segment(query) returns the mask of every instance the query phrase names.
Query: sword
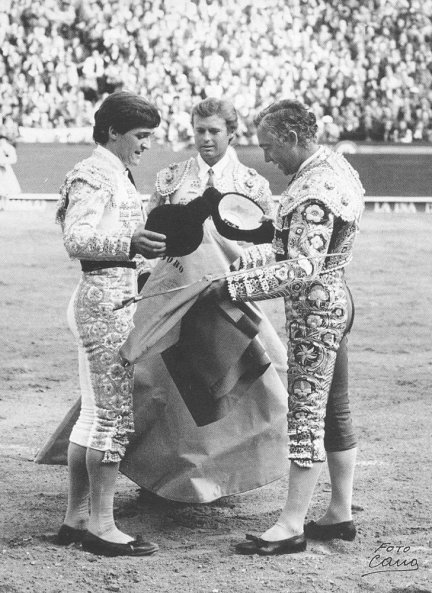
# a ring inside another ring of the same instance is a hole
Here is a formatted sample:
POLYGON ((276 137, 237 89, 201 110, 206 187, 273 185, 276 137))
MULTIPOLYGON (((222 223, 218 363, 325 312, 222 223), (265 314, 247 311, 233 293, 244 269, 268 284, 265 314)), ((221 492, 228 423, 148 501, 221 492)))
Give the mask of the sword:
POLYGON ((113 312, 119 310, 125 307, 138 302, 142 300, 175 292, 188 288, 201 282, 210 283, 222 279, 226 279, 237 274, 253 272, 258 270, 262 270, 277 266, 278 264, 293 263, 303 260, 325 259, 331 257, 342 256, 346 256, 346 253, 332 253, 330 254, 326 254, 311 256, 301 256, 294 258, 282 260, 279 261, 244 269, 236 270, 217 275, 205 275, 199 280, 183 285, 155 293, 147 294, 141 294, 135 295, 124 300, 113 308, 113 312))

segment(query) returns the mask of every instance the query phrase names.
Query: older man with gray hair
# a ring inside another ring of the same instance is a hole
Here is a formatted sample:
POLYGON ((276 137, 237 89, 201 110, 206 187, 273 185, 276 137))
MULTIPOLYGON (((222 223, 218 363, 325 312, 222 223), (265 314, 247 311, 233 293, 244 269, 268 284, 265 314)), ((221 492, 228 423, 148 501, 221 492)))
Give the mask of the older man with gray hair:
POLYGON ((306 538, 354 540, 356 532, 351 515, 351 501, 356 449, 356 441, 351 422, 348 398, 347 337, 353 321, 353 301, 343 273, 352 256, 353 245, 363 207, 364 191, 357 173, 343 156, 317 144, 317 127, 315 115, 297 101, 282 100, 271 105, 260 113, 256 119, 258 138, 266 162, 272 162, 291 179, 282 195, 276 218, 271 257, 263 258, 257 267, 257 246, 252 247, 238 260, 238 272, 214 287, 215 292, 227 291, 232 301, 239 302, 284 297, 288 343, 288 428, 291 463, 287 501, 276 523, 260 537, 248 535, 248 541, 237 545, 238 553, 267 555, 300 552, 306 548, 306 538), (303 523, 324 461, 327 457, 332 485, 331 501, 326 513, 317 522, 303 523))

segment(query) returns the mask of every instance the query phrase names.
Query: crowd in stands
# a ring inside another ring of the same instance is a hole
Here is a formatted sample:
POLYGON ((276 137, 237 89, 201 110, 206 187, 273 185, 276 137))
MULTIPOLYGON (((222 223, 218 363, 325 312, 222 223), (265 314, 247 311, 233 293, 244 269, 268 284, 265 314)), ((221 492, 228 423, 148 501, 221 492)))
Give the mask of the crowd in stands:
POLYGON ((239 144, 256 143, 253 119, 258 110, 279 98, 296 98, 307 104, 319 118, 321 140, 332 142, 344 139, 403 142, 432 142, 432 0, 238 0, 0 0, 0 107, 2 132, 16 138, 25 129, 79 129, 91 126, 95 109, 106 94, 122 88, 142 93, 159 107, 163 122, 158 131, 158 139, 173 146, 187 144, 191 138, 190 110, 197 101, 207 96, 225 96, 233 101, 240 115, 239 144))

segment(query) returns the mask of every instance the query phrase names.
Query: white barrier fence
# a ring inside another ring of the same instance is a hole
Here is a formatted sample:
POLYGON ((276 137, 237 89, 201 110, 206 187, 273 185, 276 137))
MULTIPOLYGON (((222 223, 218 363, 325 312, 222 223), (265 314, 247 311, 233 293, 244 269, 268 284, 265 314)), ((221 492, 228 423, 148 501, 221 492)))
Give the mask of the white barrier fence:
MULTIPOLYGON (((366 196, 365 201, 367 210, 384 213, 423 213, 432 214, 432 196, 366 196)), ((53 193, 48 194, 38 193, 39 194, 22 193, 13 198, 3 200, 0 204, 0 210, 15 211, 36 210, 44 210, 49 204, 57 201, 60 195, 53 193)), ((148 201, 150 195, 145 193, 142 198, 144 202, 148 201)), ((280 196, 274 196, 275 202, 279 202, 280 196)))

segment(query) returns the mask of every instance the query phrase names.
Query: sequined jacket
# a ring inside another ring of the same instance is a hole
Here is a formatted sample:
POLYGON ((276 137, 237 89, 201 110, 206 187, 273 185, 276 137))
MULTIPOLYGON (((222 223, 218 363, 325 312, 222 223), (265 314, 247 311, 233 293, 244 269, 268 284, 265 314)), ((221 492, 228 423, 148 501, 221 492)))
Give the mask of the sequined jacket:
POLYGON ((313 278, 320 276, 328 282, 342 277, 344 268, 352 258, 352 249, 364 204, 364 190, 357 173, 343 156, 321 146, 316 155, 305 167, 301 168, 282 195, 276 218, 273 246, 254 246, 245 253, 241 261, 241 271, 228 279, 228 288, 232 300, 259 300, 281 296, 289 297, 293 281, 299 278, 313 278))
MULTIPOLYGON (((117 157, 105 148, 98 146, 90 157, 80 162, 68 173, 60 190, 60 200, 57 212, 57 219, 62 226, 65 247, 70 257, 82 260, 95 260, 126 261, 130 260, 131 239, 137 225, 143 221, 143 215, 139 198, 135 188, 128 178, 125 168, 117 157)), ((138 255, 141 265, 144 258, 138 255)))
MULTIPOLYGON (((202 194, 204 188, 199 176, 199 166, 196 157, 192 157, 185 161, 174 163, 163 169, 157 175, 155 189, 148 206, 148 211, 159 205, 166 203, 186 203, 202 194)), ((268 181, 253 169, 246 166, 239 161, 234 150, 230 149, 228 153, 230 157, 222 179, 214 183, 215 187, 222 193, 235 191, 246 195, 260 205, 267 216, 272 216, 274 209, 272 196, 269 186, 268 181)))

